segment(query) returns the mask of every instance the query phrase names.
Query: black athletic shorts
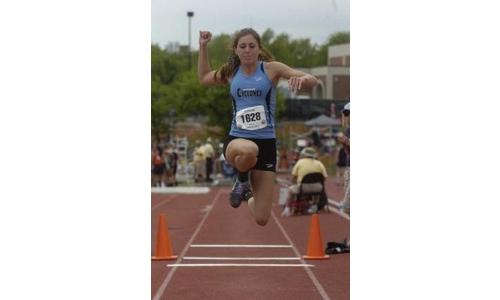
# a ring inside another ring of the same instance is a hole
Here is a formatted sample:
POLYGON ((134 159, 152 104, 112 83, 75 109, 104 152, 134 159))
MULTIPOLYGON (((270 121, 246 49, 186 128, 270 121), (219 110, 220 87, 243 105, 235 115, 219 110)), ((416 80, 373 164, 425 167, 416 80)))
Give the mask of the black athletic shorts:
MULTIPOLYGON (((257 157, 257 164, 251 169, 276 172, 276 158, 277 154, 276 147, 276 139, 263 139, 243 138, 252 141, 256 143, 259 149, 259 153, 257 157)), ((229 136, 224 143, 223 150, 224 158, 227 147, 227 145, 233 140, 240 137, 229 136)))
POLYGON ((154 165, 153 170, 152 169, 153 174, 157 175, 161 175, 165 172, 166 168, 166 167, 165 163, 158 165, 154 165))

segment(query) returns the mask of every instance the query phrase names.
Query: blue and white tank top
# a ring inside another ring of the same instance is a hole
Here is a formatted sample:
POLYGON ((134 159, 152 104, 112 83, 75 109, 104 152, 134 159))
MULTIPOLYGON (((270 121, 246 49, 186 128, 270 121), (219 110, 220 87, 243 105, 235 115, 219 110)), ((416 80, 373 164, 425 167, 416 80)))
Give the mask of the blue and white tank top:
POLYGON ((275 121, 276 91, 271 81, 264 70, 264 63, 261 61, 252 75, 246 75, 239 67, 231 80, 230 91, 233 103, 233 116, 231 128, 229 135, 233 136, 245 138, 268 139, 275 138, 275 121))

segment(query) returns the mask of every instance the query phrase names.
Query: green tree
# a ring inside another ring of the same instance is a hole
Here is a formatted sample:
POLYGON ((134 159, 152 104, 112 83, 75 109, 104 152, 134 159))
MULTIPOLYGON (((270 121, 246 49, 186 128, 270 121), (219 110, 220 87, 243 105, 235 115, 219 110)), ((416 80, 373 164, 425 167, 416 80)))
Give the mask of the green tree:
POLYGON ((229 94, 228 86, 205 87, 198 82, 197 73, 194 72, 190 73, 185 73, 173 86, 175 90, 180 91, 177 95, 177 99, 182 99, 178 106, 183 116, 193 115, 204 116, 207 118, 207 125, 221 127, 226 132, 230 127, 232 116, 232 103, 229 94))
POLYGON ((290 47, 292 60, 291 65, 295 67, 312 67, 313 58, 317 51, 315 46, 311 45, 310 39, 296 39, 291 42, 290 47))
POLYGON ((179 53, 170 53, 166 51, 161 49, 159 46, 154 44, 151 48, 151 74, 152 80, 156 80, 164 84, 168 84, 172 82, 176 75, 184 71, 186 67, 182 63, 179 53))
POLYGON ((261 34, 261 42, 266 48, 270 45, 272 40, 273 40, 275 35, 273 30, 269 28, 265 30, 264 33, 261 34))
POLYGON ((328 47, 330 46, 342 44, 351 42, 350 41, 350 33, 348 32, 336 32, 338 33, 331 34, 327 40, 326 43, 321 45, 318 50, 313 59, 312 64, 314 66, 322 66, 327 65, 328 47))
POLYGON ((232 51, 232 37, 227 34, 221 34, 214 37, 208 45, 208 50, 210 62, 212 69, 216 69, 220 67, 224 63, 228 60, 228 58, 232 51))
POLYGON ((277 60, 282 62, 286 64, 293 65, 290 63, 294 61, 293 55, 290 49, 290 39, 288 34, 284 33, 281 33, 273 39, 268 48, 275 58, 277 60))

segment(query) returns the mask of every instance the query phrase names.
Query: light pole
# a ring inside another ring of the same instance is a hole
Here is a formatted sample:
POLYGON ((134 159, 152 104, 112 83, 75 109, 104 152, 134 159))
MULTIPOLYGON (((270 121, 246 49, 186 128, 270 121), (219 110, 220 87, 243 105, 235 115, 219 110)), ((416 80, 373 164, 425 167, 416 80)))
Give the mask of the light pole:
POLYGON ((194 12, 190 11, 187 12, 188 22, 188 48, 188 69, 191 70, 191 19, 194 15, 194 12))

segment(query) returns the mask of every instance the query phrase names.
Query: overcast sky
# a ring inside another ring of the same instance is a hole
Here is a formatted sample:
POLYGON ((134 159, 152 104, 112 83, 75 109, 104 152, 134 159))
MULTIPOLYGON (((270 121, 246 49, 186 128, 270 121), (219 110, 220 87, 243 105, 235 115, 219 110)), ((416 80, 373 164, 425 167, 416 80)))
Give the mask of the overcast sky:
POLYGON ((232 34, 236 30, 247 27, 252 27, 261 34, 267 28, 273 29, 276 34, 286 32, 293 38, 310 38, 313 43, 324 43, 330 34, 339 31, 349 31, 350 10, 349 0, 255 0, 251 1, 223 0, 152 0, 151 5, 152 12, 151 17, 152 22, 151 26, 152 42, 164 47, 168 42, 178 42, 182 44, 188 44, 188 22, 187 11, 193 11, 192 23, 192 49, 198 49, 198 30, 209 30, 215 35, 222 33, 232 34))

